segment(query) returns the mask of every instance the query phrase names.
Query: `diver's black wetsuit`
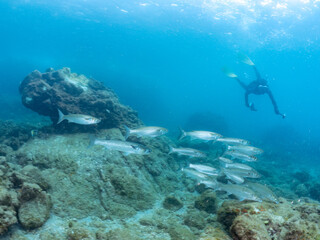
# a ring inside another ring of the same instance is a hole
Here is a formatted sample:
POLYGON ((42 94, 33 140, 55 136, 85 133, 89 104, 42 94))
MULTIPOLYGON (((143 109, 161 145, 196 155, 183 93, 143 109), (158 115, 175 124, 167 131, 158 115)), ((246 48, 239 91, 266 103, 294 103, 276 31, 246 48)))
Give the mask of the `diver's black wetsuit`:
POLYGON ((256 74, 257 80, 254 81, 247 85, 244 83, 238 78, 236 78, 236 79, 241 86, 246 90, 245 95, 245 102, 246 106, 250 108, 250 110, 254 111, 258 111, 254 108, 254 104, 248 102, 248 96, 251 94, 259 95, 268 94, 271 101, 273 105, 275 113, 278 115, 280 115, 284 118, 285 118, 285 114, 281 114, 279 111, 277 104, 270 90, 267 82, 265 79, 261 78, 260 74, 256 68, 257 67, 253 66, 254 69, 256 74))

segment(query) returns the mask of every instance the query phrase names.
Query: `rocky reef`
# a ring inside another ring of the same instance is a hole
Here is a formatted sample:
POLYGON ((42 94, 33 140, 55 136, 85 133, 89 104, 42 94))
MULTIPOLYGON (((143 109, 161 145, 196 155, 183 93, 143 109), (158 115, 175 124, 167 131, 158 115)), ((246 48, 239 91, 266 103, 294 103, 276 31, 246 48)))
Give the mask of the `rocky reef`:
POLYGON ((46 184, 39 169, 32 166, 26 166, 24 169, 9 163, 5 157, 1 157, 0 162, 0 176, 1 180, 0 185, 0 235, 4 234, 10 226, 19 222, 23 228, 28 230, 40 227, 46 222, 49 217, 51 206, 51 201, 50 197, 47 193, 48 184, 46 184))
POLYGON ((319 213, 320 207, 317 202, 309 202, 299 201, 289 202, 282 198, 279 204, 267 203, 245 203, 230 201, 224 202, 218 213, 218 221, 223 224, 224 228, 229 231, 233 239, 238 240, 243 240, 247 239, 254 240, 273 240, 310 239, 320 239, 320 217, 319 213))
MULTIPOLYGON (((125 125, 132 127, 141 125, 142 123, 137 116, 137 112, 128 107, 121 104, 117 96, 112 90, 107 88, 100 82, 71 72, 69 68, 64 68, 57 70, 50 68, 46 72, 42 73, 36 70, 29 74, 21 83, 19 89, 23 105, 41 115, 49 116, 54 124, 58 119, 58 113, 57 109, 59 109, 65 114, 83 114, 93 116, 102 120, 97 126, 98 129, 105 128, 121 127, 125 125)), ((77 131, 82 130, 92 130, 92 126, 80 126, 63 122, 59 129, 64 129, 77 131)))
MULTIPOLYGON (((66 68, 56 71, 50 69, 45 73, 34 71, 21 83, 20 90, 24 105, 40 114, 50 117, 54 123, 57 119, 57 107, 65 113, 81 113, 98 117, 103 121, 95 126, 83 126, 66 123, 52 127, 35 128, 33 126, 4 122, 0 123, 0 240, 14 239, 21 240, 35 239, 44 240, 112 240, 125 239, 140 240, 145 239, 168 240, 320 240, 320 205, 316 200, 320 199, 318 179, 304 171, 283 172, 289 165, 284 166, 272 155, 265 154, 257 164, 252 164, 264 177, 258 182, 269 185, 279 198, 279 203, 264 201, 260 202, 240 201, 222 191, 215 191, 187 176, 181 169, 191 162, 207 164, 218 169, 221 163, 216 159, 226 150, 224 144, 191 143, 186 140, 178 142, 165 136, 154 138, 130 136, 128 140, 146 146, 151 152, 147 155, 132 154, 128 155, 96 145, 89 146, 93 131, 98 139, 125 140, 122 125, 137 126, 142 124, 135 111, 120 104, 116 95, 97 81, 75 74, 66 68), (184 146, 196 147, 206 152, 208 157, 201 160, 194 160, 184 156, 169 155, 169 145, 179 145, 184 146)), ((223 176, 217 176, 218 181, 227 184, 227 179, 223 176)))

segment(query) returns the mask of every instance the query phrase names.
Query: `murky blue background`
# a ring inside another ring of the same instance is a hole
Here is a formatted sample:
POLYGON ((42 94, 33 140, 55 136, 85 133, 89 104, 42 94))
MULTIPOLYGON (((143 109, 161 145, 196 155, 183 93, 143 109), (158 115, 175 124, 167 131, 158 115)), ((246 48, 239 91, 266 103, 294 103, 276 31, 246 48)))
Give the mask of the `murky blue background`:
POLYGON ((173 133, 178 127, 189 128, 204 126, 205 130, 213 130, 234 137, 246 138, 257 143, 265 149, 267 145, 283 156, 283 160, 319 164, 320 80, 319 72, 320 60, 320 0, 274 1, 270 0, 258 1, 251 0, 201 1, 101 1, 5 1, 1 0, 0 5, 1 12, 0 17, 0 68, 1 72, 0 87, 0 98, 3 109, 0 115, 2 119, 22 119, 31 113, 20 104, 18 90, 19 83, 29 73, 35 69, 45 71, 49 66, 57 69, 65 66, 70 67, 73 72, 81 73, 101 81, 115 90, 122 102, 137 110, 143 121, 148 125, 160 125, 169 128, 173 133), (252 68, 239 62, 237 58, 238 52, 245 53, 253 60, 263 76, 267 79, 281 111, 288 115, 285 120, 274 114, 272 105, 267 96, 251 96, 250 100, 255 103, 258 112, 252 112, 244 106, 244 92, 234 79, 227 78, 221 71, 221 67, 228 66, 234 70, 244 82, 249 82, 255 78, 252 68))

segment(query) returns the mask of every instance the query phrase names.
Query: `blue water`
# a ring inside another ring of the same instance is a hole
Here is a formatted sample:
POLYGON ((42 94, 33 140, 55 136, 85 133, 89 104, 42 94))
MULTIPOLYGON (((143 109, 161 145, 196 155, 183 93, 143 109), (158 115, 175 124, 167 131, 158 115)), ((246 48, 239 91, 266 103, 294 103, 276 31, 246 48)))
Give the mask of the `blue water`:
POLYGON ((210 0, 201 1, 148 1, 104 1, 100 0, 90 1, 71 0, 67 1, 31 1, 25 0, 5 1, 1 0, 0 5, 1 12, 0 29, 0 68, 1 72, 0 87, 1 102, 11 113, 1 114, 2 119, 18 118, 23 119, 25 114, 33 114, 24 109, 19 101, 18 86, 25 76, 35 69, 45 71, 49 66, 57 69, 66 66, 77 72, 104 82, 106 86, 113 88, 120 98, 121 102, 137 110, 141 119, 148 125, 159 125, 169 128, 173 134, 180 127, 195 128, 202 124, 208 129, 232 136, 250 139, 261 146, 268 145, 285 156, 296 156, 293 161, 310 162, 315 166, 319 163, 320 117, 318 106, 320 102, 320 79, 319 75, 320 43, 320 0, 274 1, 235 0, 219 1, 210 0), (247 84, 256 78, 250 66, 240 63, 236 57, 239 52, 245 53, 253 60, 263 76, 267 79, 281 112, 286 113, 287 119, 275 115, 270 101, 267 96, 249 96, 259 111, 251 112, 244 104, 244 92, 234 79, 227 78, 221 71, 222 66, 230 66, 247 84), (195 115, 205 116, 206 120, 199 118, 189 119, 195 115), (8 108, 11 104, 18 107, 8 108))

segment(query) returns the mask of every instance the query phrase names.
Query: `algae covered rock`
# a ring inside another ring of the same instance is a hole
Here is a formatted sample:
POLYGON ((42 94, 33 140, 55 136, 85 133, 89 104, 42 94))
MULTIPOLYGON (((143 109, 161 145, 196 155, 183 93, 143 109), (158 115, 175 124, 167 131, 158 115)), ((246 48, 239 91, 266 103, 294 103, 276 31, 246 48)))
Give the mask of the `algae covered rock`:
POLYGON ((230 230, 233 239, 238 240, 271 240, 271 239, 263 222, 251 217, 252 216, 241 215, 236 218, 233 223, 230 230))
POLYGON ((166 209, 173 210, 171 211, 176 211, 182 208, 183 206, 183 204, 181 200, 173 196, 167 196, 163 202, 163 207, 166 209))
POLYGON ((0 235, 4 234, 8 229, 8 227, 16 223, 17 222, 16 213, 16 212, 13 207, 4 206, 0 206, 0 235))
POLYGON ((184 224, 192 228, 200 229, 200 230, 205 228, 207 221, 206 223, 206 218, 207 216, 201 212, 197 210, 189 210, 185 216, 184 219, 184 224))
MULTIPOLYGON (((70 68, 64 68, 59 70, 48 69, 48 71, 43 73, 36 70, 29 74, 21 83, 19 89, 21 96, 23 105, 40 114, 40 115, 49 116, 54 123, 58 121, 58 114, 57 109, 59 109, 65 114, 84 114, 93 116, 102 120, 98 125, 99 128, 123 127, 123 125, 132 126, 137 126, 142 124, 137 116, 137 112, 126 106, 120 104, 119 99, 113 91, 107 88, 100 82, 75 73, 71 73, 70 68)), ((91 126, 76 126, 65 123, 61 123, 60 129, 64 127, 67 131, 73 129, 92 130, 91 126)))
POLYGON ((42 173, 40 169, 36 167, 31 165, 28 165, 24 167, 20 172, 24 175, 28 177, 28 182, 33 183, 34 183, 40 186, 42 190, 47 190, 49 187, 49 185, 42 173))
POLYGON ((22 203, 18 211, 18 217, 20 222, 24 228, 29 229, 33 229, 42 226, 46 222, 49 217, 51 206, 51 201, 49 196, 43 191, 41 189, 38 185, 34 184, 24 184, 21 191, 21 199, 22 203))
POLYGON ((217 202, 216 195, 213 191, 209 190, 208 190, 204 192, 196 199, 195 203, 195 207, 200 210, 206 211, 208 213, 215 213, 217 208, 217 202))
POLYGON ((199 239, 200 240, 232 240, 230 236, 225 232, 221 229, 217 227, 208 226, 201 235, 199 239))
POLYGON ((173 225, 168 228, 168 232, 171 238, 171 240, 194 240, 195 238, 195 236, 190 229, 182 225, 181 225, 175 224, 177 225, 173 225))
POLYGON ((319 183, 315 183, 310 187, 309 192, 311 197, 316 200, 320 201, 320 185, 319 183))

